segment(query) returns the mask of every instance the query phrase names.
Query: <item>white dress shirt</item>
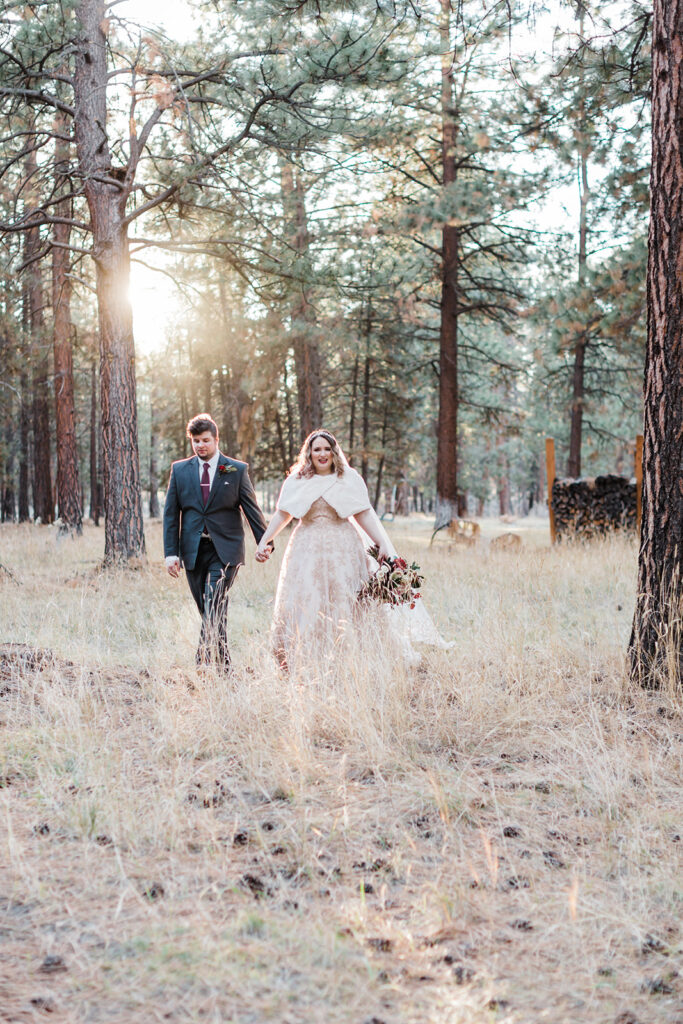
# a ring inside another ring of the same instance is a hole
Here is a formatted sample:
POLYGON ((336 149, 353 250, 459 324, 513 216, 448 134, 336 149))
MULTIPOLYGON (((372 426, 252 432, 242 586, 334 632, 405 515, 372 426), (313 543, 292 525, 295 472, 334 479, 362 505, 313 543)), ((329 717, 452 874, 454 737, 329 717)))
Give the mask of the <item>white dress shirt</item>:
MULTIPOLYGON (((208 464, 209 470, 209 486, 211 489, 219 460, 220 452, 217 450, 213 457, 209 460, 198 459, 198 468, 200 487, 203 475, 204 466, 208 464)), ((179 561, 178 556, 167 556, 165 560, 167 567, 179 561)), ((202 536, 207 535, 203 533, 202 536)))
POLYGON ((209 465, 209 487, 211 488, 214 478, 220 454, 221 453, 217 450, 213 457, 207 461, 198 458, 198 468, 200 484, 202 480, 204 465, 209 465))

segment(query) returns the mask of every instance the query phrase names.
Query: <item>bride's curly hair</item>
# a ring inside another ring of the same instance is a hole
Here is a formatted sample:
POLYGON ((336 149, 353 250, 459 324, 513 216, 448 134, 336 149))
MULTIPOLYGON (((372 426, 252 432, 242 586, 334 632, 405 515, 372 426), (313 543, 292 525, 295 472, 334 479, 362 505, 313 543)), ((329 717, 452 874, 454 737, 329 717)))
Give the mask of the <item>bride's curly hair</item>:
POLYGON ((330 445, 332 453, 333 472, 340 476, 344 474, 345 461, 340 447, 334 435, 324 429, 317 429, 310 433, 303 443, 295 463, 289 472, 300 478, 309 478, 315 475, 315 471, 312 460, 311 450, 314 440, 320 437, 324 438, 330 445))

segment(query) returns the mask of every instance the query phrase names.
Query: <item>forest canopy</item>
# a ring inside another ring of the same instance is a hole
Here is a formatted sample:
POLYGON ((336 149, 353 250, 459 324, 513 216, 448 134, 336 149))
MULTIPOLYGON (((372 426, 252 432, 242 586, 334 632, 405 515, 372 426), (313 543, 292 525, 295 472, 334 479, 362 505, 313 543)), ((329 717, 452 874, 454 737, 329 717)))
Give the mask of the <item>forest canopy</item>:
POLYGON ((153 5, 91 1, 8 3, 0 16, 0 232, 0 477, 2 520, 54 519, 78 530, 83 515, 108 521, 105 557, 111 561, 144 553, 143 513, 158 515, 158 494, 173 460, 188 453, 184 423, 198 411, 214 414, 224 450, 246 462, 267 497, 295 459, 302 437, 324 422, 365 477, 378 510, 422 510, 442 521, 465 512, 524 512, 544 498, 543 438, 555 437, 560 475, 632 474, 635 435, 641 430, 650 134, 650 9, 638 3, 481 3, 477 0, 381 3, 189 0, 168 9, 185 15, 150 25, 153 5))

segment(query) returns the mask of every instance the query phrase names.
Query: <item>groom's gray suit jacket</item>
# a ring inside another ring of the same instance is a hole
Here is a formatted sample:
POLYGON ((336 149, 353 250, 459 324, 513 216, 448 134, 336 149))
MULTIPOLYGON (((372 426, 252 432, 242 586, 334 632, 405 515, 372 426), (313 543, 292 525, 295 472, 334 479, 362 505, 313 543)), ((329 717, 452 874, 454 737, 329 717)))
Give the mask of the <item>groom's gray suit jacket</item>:
POLYGON ((187 570, 194 568, 201 536, 204 531, 209 534, 223 565, 242 565, 245 559, 245 540, 241 511, 245 515, 257 544, 265 531, 266 524, 249 477, 247 464, 220 454, 207 504, 203 503, 200 484, 199 461, 196 456, 173 463, 166 498, 163 524, 165 557, 177 555, 187 570))

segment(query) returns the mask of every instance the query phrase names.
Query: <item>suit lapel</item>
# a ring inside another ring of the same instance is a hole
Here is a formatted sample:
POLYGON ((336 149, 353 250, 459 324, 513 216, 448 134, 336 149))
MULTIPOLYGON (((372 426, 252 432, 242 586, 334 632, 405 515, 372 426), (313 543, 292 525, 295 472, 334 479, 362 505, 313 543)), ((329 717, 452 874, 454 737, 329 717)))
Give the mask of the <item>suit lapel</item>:
POLYGON ((200 505, 203 505, 198 466, 199 460, 197 456, 193 456, 188 463, 188 470, 191 475, 191 483, 200 505))
POLYGON ((228 459, 220 453, 219 457, 206 506, 207 511, 217 492, 224 475, 220 473, 219 468, 222 465, 228 465, 228 459))

